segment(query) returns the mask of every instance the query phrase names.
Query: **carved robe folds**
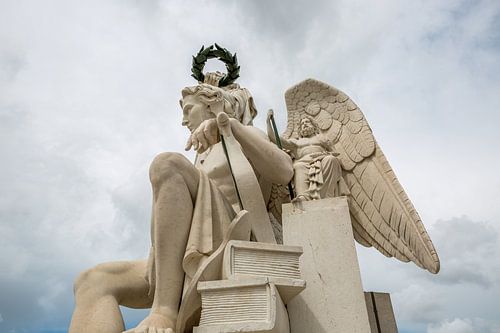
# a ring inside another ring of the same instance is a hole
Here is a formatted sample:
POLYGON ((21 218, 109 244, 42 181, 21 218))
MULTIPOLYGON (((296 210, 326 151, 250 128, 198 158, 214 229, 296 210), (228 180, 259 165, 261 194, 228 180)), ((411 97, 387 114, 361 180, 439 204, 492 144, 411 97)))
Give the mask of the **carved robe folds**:
POLYGON ((297 176, 296 179, 300 177, 299 175, 305 175, 308 177, 302 177, 302 181, 308 182, 308 190, 306 194, 310 200, 316 200, 322 198, 335 197, 349 194, 349 191, 342 177, 342 169, 339 161, 336 157, 329 153, 323 152, 325 153, 313 153, 306 155, 299 159, 294 161, 294 171, 297 176))

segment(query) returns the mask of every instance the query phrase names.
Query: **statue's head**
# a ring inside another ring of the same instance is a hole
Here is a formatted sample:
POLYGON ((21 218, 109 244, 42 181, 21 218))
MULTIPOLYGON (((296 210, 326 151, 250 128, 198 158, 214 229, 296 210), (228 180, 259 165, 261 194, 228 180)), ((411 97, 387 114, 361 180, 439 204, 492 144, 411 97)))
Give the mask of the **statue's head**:
POLYGON ((182 90, 182 97, 180 104, 183 111, 183 118, 182 125, 188 127, 192 133, 204 120, 210 119, 215 117, 209 106, 220 102, 224 103, 224 111, 231 117, 237 119, 245 125, 250 125, 257 112, 250 93, 245 89, 240 88, 236 83, 226 88, 221 88, 203 83, 196 86, 187 87, 182 90))
POLYGON ((307 116, 305 116, 300 120, 299 135, 301 137, 310 137, 320 133, 319 128, 316 122, 311 117, 307 116))
POLYGON ((188 127, 191 132, 192 132, 205 120, 216 117, 210 111, 210 104, 215 102, 218 98, 217 93, 213 93, 205 84, 201 84, 193 87, 187 87, 182 90, 182 99, 180 100, 180 104, 183 111, 182 125, 188 127))

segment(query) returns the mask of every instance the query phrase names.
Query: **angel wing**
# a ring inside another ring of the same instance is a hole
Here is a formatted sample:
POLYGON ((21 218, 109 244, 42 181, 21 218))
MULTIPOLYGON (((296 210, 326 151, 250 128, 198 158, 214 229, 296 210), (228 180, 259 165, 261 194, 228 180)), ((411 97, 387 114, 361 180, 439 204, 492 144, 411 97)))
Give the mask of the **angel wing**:
POLYGON ((433 273, 438 273, 440 266, 439 259, 431 240, 417 212, 404 191, 381 149, 376 142, 370 128, 361 111, 347 95, 328 84, 312 79, 307 79, 290 88, 285 94, 288 116, 287 128, 282 137, 297 138, 301 117, 307 115, 314 118, 323 133, 328 135, 336 144, 343 170, 343 177, 350 191, 349 204, 355 240, 365 246, 373 246, 387 257, 394 257, 404 262, 412 261, 417 265, 433 273))
POLYGON ((268 201, 267 207, 270 217, 271 224, 273 228, 274 235, 278 244, 283 244, 282 225, 282 204, 291 202, 287 187, 285 185, 273 183, 271 188, 270 197, 268 201))

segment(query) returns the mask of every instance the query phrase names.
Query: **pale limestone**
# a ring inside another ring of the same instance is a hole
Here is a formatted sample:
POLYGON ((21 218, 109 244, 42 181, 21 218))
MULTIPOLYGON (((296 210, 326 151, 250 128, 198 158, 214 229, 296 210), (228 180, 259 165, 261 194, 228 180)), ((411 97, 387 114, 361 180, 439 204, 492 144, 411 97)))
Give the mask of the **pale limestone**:
MULTIPOLYGON (((287 128, 281 136, 281 141, 294 157, 294 183, 297 194, 296 200, 310 200, 335 196, 345 194, 350 196, 349 204, 352 220, 354 237, 363 246, 373 246, 386 256, 394 257, 404 262, 412 261, 419 266, 433 273, 438 273, 440 265, 438 256, 417 212, 405 192, 375 139, 368 123, 359 107, 343 92, 327 84, 314 79, 307 79, 289 88, 285 94, 288 115, 287 128)), ((274 136, 268 122, 268 136, 275 141, 274 136)), ((275 198, 283 202, 287 198, 276 193, 275 198)), ((269 207, 278 207, 277 203, 269 207)))
POLYGON ((202 310, 199 326, 194 328, 194 333, 247 332, 290 333, 288 315, 284 306, 288 302, 305 288, 305 281, 300 279, 301 275, 299 264, 299 259, 303 252, 301 247, 254 242, 233 240, 225 244, 222 272, 223 280, 198 283, 198 290, 201 295, 202 310))
POLYGON ((231 333, 235 332, 248 333, 290 333, 289 322, 287 312, 276 287, 267 277, 248 277, 243 279, 202 282, 197 285, 202 299, 202 308, 200 325, 194 328, 194 333, 231 333))
POLYGON ((341 333, 345 332, 356 333, 369 333, 370 329, 352 231, 347 202, 345 197, 309 201, 283 205, 283 219, 284 245, 302 246, 304 252, 300 261, 302 275, 307 282, 307 288, 287 304, 290 318, 291 333, 341 333))
MULTIPOLYGON (((375 319, 376 330, 374 330, 372 325, 372 333, 397 333, 398 331, 391 300, 390 294, 386 293, 374 292, 365 293, 365 299, 367 294, 369 295, 371 305, 375 319)), ((368 299, 367 302, 368 305, 368 299)))
POLYGON ((242 212, 233 181, 233 175, 240 191, 241 205, 248 212, 244 228, 234 228, 234 239, 249 239, 251 230, 258 241, 276 243, 265 207, 273 183, 287 184, 294 174, 290 157, 274 145, 263 132, 251 126, 252 120, 256 112, 250 92, 235 85, 222 89, 205 83, 182 90, 183 125, 191 130, 186 149, 193 147, 199 155, 194 166, 180 154, 172 153, 160 154, 153 162, 150 169, 150 177, 153 189, 152 230, 152 244, 149 261, 121 262, 101 264, 82 274, 75 283, 76 305, 69 331, 73 333, 88 332, 121 332, 124 326, 118 304, 141 308, 152 307, 151 312, 137 327, 127 332, 132 333, 155 328, 158 333, 182 333, 189 330, 199 305, 196 287, 197 281, 219 279, 221 273, 218 248, 228 236, 229 226, 236 212, 242 212), (224 137, 233 169, 231 174, 218 133, 224 137))
POLYGON ((369 323, 371 329, 371 333, 381 333, 378 328, 379 324, 376 322, 378 321, 374 307, 374 303, 370 292, 366 292, 364 293, 366 306, 367 308, 369 323))
POLYGON ((222 272, 223 279, 238 280, 261 276, 267 278, 270 282, 276 286, 283 301, 286 304, 306 287, 306 282, 302 279, 299 264, 299 259, 303 252, 301 247, 271 244, 243 241, 230 241, 226 247, 223 261, 222 272))
MULTIPOLYGON (((303 115, 300 121, 297 138, 290 138, 280 137, 280 141, 284 149, 288 150, 294 159, 294 188, 296 197, 294 201, 303 200, 317 200, 323 198, 350 194, 342 175, 342 168, 340 162, 337 157, 339 155, 335 149, 335 142, 327 135, 322 133, 316 121, 310 115, 303 115)), ((269 110, 267 118, 267 130, 269 138, 273 141, 276 141, 270 120, 273 116, 273 111, 269 110)))
MULTIPOLYGON (((155 158, 150 169, 153 197, 151 227, 152 245, 149 260, 101 264, 81 274, 75 284, 76 305, 69 331, 73 333, 88 332, 119 332, 123 330, 123 322, 119 309, 119 304, 141 308, 152 307, 150 315, 135 328, 127 332, 135 333, 155 328, 160 333, 183 333, 192 327, 200 301, 196 291, 198 281, 220 279, 224 243, 232 239, 248 240, 252 232, 259 242, 275 243, 266 208, 267 203, 277 221, 281 221, 281 202, 285 199, 282 189, 293 177, 294 170, 291 157, 271 143, 263 132, 251 126, 256 110, 250 93, 236 84, 223 89, 216 87, 219 78, 207 72, 206 83, 182 90, 183 125, 191 131, 186 149, 193 148, 199 153, 194 166, 179 153, 164 153, 155 158), (228 154, 233 166, 231 173, 218 134, 225 138, 228 154), (235 182, 240 190, 240 202, 235 190, 235 182), (243 219, 240 228, 233 225, 243 219)), ((307 127, 304 115, 317 124, 321 134, 331 141, 328 159, 334 154, 332 146, 340 154, 333 160, 342 166, 342 176, 337 183, 321 182, 320 175, 324 178, 335 173, 327 172, 322 163, 314 164, 314 183, 321 196, 337 195, 344 180, 350 192, 350 206, 355 240, 366 246, 374 246, 384 254, 405 261, 410 260, 434 273, 439 270, 439 259, 420 219, 376 142, 362 113, 348 96, 336 89, 319 81, 310 79, 293 86, 285 95, 289 117, 284 139, 297 138, 300 126, 307 127)), ((356 261, 355 256, 345 261, 345 268, 339 266, 339 277, 347 276, 356 261)), ((337 235, 338 229, 335 224, 333 229, 325 229, 316 237, 323 240, 326 235, 337 235)), ((307 150, 309 146, 325 146, 316 136, 301 148, 307 150)), ((310 153, 297 151, 297 156, 306 156, 310 153)), ((337 250, 349 252, 352 245, 337 250)), ((326 262, 320 269, 330 270, 326 262)))

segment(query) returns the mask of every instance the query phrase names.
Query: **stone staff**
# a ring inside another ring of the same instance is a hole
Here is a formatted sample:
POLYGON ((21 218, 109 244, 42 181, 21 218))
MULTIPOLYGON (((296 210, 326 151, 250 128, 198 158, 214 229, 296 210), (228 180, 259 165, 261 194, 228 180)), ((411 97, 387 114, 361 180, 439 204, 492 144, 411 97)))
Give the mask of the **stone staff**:
MULTIPOLYGON (((277 146, 281 149, 283 149, 281 142, 281 140, 277 130, 277 127, 274 118, 273 110, 271 108, 269 111, 270 115, 269 119, 270 119, 273 130, 275 137, 277 146)), ((291 180, 288 184, 288 190, 290 195, 290 199, 293 200, 295 196, 294 191, 292 187, 291 180)))

